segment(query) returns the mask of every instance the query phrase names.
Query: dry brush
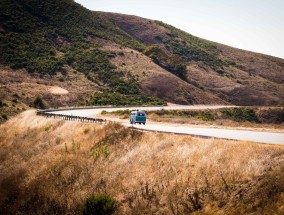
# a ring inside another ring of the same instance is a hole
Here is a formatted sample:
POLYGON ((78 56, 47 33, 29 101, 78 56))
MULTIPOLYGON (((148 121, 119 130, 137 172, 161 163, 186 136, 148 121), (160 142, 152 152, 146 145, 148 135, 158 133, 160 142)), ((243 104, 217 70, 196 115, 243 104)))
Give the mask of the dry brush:
POLYGON ((64 121, 59 119, 49 119, 35 115, 35 111, 26 111, 0 126, 0 208, 6 214, 76 214, 84 201, 89 195, 105 193, 114 197, 118 202, 116 214, 215 214, 243 214, 247 213, 258 214, 281 214, 284 210, 284 148, 279 146, 261 145, 254 143, 223 140, 194 138, 189 136, 141 132, 127 128, 115 123, 107 123, 103 125, 64 121))

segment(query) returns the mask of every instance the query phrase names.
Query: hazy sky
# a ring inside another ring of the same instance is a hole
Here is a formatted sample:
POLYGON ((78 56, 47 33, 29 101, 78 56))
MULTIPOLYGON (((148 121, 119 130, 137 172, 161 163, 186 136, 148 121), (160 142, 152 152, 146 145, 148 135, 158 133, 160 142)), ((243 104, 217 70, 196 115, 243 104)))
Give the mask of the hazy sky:
POLYGON ((80 0, 74 0, 91 10, 98 11, 104 11, 121 13, 135 15, 143 17, 162 21, 199 37, 243 49, 267 54, 279 57, 284 58, 284 0, 170 0, 80 0))

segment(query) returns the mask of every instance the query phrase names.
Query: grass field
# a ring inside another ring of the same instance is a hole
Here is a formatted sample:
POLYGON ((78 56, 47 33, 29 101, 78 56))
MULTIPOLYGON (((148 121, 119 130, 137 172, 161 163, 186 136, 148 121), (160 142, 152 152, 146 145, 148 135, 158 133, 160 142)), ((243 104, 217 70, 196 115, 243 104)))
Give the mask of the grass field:
POLYGON ((284 148, 280 146, 263 145, 254 143, 211 139, 204 139, 187 136, 155 133, 145 133, 127 128, 115 123, 97 124, 91 124, 50 119, 36 116, 34 111, 30 109, 0 125, 0 206, 3 214, 76 214, 87 197, 93 194, 107 193, 117 200, 116 214, 246 214, 283 214, 284 206, 284 184, 284 148))

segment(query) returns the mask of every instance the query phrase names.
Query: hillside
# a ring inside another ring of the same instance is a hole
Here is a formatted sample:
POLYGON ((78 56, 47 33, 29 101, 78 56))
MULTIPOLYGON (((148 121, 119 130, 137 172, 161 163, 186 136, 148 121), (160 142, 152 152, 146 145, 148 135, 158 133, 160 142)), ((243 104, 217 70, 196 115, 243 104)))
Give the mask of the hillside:
POLYGON ((282 105, 284 100, 283 74, 284 68, 284 60, 272 57, 236 49, 198 38, 159 21, 155 21, 133 16, 112 13, 92 12, 71 0, 48 0, 44 1, 28 0, 3 0, 0 4, 0 85, 0 106, 1 112, 0 121, 4 120, 11 115, 33 106, 38 107, 35 101, 39 96, 43 102, 41 106, 50 107, 77 105, 99 105, 164 104, 168 102, 183 104, 226 104, 249 105, 282 105))
POLYGON ((0 125, 0 205, 2 214, 77 214, 86 198, 92 194, 108 193, 117 201, 116 214, 253 214, 283 214, 284 193, 284 148, 279 146, 214 139, 204 139, 187 136, 145 132, 141 132, 124 127, 120 124, 108 123, 102 125, 67 121, 36 116, 34 110, 28 110, 0 125))
MULTIPOLYGON (((176 55, 182 58, 187 67, 186 77, 189 83, 196 86, 205 91, 213 94, 230 103, 240 105, 274 105, 283 103, 284 63, 283 59, 278 58, 241 50, 201 39, 193 36, 161 22, 145 19, 140 17, 111 13, 102 13, 104 16, 109 18, 122 29, 139 41, 149 46, 157 44, 160 49, 170 55, 176 55)), ((159 58, 155 52, 156 56, 150 54, 149 57, 159 58)))

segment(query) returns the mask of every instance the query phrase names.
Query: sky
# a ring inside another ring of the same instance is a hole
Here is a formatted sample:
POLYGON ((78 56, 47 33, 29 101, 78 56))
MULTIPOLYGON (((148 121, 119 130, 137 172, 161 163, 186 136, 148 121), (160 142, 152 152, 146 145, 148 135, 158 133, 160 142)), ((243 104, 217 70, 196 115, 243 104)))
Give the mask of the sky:
POLYGON ((284 59, 284 0, 170 0, 79 0, 74 0, 89 9, 95 11, 100 11, 113 12, 134 15, 165 22, 198 37, 228 45, 234 47, 279 57, 284 59))

